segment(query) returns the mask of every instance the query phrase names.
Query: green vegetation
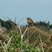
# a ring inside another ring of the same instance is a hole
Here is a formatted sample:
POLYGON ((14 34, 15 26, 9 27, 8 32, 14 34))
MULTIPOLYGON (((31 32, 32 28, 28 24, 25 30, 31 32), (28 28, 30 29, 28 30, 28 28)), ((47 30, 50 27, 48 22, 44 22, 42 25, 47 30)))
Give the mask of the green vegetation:
POLYGON ((50 30, 52 28, 52 24, 50 25, 49 22, 47 23, 46 22, 41 22, 41 21, 40 22, 36 22, 34 26, 29 26, 27 25, 22 27, 22 26, 19 26, 15 24, 12 20, 7 20, 7 21, 5 21, 0 19, 0 24, 1 24, 1 27, 0 28, 2 27, 5 27, 8 30, 6 32, 5 31, 1 33, 0 31, 0 52, 7 52, 8 51, 8 52, 52 52, 52 32, 50 30), (1 35, 3 35, 1 36, 1 35), (22 36, 23 35, 23 36, 22 36), (1 38, 2 37, 2 38, 1 38), (7 38, 6 38, 7 37, 7 38))

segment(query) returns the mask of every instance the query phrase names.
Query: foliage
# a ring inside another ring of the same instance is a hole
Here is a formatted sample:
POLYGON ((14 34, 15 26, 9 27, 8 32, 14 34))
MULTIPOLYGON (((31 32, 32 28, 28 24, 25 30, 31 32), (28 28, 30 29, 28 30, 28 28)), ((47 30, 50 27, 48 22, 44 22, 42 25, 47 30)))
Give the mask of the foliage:
POLYGON ((21 44, 21 38, 19 33, 12 30, 9 31, 11 32, 7 33, 11 36, 13 36, 12 41, 12 43, 10 45, 9 52, 11 51, 11 52, 17 48, 20 48, 21 44))
MULTIPOLYGON (((4 21, 0 19, 1 26, 7 28, 9 31, 8 32, 5 32, 5 34, 9 36, 9 39, 12 36, 14 37, 11 39, 11 42, 8 49, 7 49, 8 52, 19 52, 19 49, 21 51, 21 49, 22 49, 23 52, 52 52, 50 50, 52 50, 51 46, 52 46, 52 39, 51 38, 52 38, 52 32, 49 31, 50 29, 49 28, 52 28, 52 25, 49 24, 49 22, 47 23, 46 22, 42 22, 40 21, 40 22, 36 22, 34 26, 30 26, 29 28, 28 26, 20 27, 21 29, 17 29, 17 28, 15 29, 16 24, 12 21, 11 20, 4 21), (21 33, 23 34, 24 33, 24 36, 22 41, 23 41, 22 44, 21 44, 21 33), (28 27, 28 29, 27 30, 26 33, 24 33, 25 29, 28 27), (48 30, 46 32, 45 29, 47 29, 48 28, 48 30), (21 45, 22 45, 22 48, 21 48, 21 45), (21 32, 19 32, 21 30, 21 32), (44 30, 41 30, 44 29, 44 30), (17 31, 17 30, 19 30, 17 31), (40 35, 40 37, 39 36, 40 35), (17 30, 16 30, 17 29, 17 30), (51 40, 50 39, 51 39, 51 40)), ((0 50, 1 52, 3 49, 0 50)), ((17 26, 18 27, 18 26, 17 26)), ((4 33, 3 33, 4 34, 4 33)), ((4 51, 3 52, 4 52, 4 51)))
POLYGON ((3 28, 5 25, 5 21, 1 19, 0 20, 0 24, 3 28))
POLYGON ((6 29, 11 30, 13 28, 15 28, 16 24, 11 20, 3 21, 5 20, 0 19, 0 23, 2 23, 0 25, 3 27, 8 28, 6 29))
POLYGON ((9 20, 5 22, 5 26, 8 30, 14 28, 16 25, 13 21, 9 20))

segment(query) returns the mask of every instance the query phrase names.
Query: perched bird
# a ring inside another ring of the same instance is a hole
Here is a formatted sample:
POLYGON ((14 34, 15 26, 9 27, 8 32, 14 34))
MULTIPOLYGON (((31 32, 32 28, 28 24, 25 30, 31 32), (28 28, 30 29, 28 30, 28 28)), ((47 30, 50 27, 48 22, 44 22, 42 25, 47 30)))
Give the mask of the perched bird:
POLYGON ((33 26, 35 24, 33 20, 31 18, 27 18, 27 22, 29 26, 33 26))

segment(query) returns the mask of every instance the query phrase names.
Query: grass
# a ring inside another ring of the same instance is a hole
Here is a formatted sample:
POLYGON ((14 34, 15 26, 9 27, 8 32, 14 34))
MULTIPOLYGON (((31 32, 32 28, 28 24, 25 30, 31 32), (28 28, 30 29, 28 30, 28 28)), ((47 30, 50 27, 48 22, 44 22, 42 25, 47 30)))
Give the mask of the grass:
MULTIPOLYGON (((29 27, 25 28, 24 32, 22 34, 22 30, 20 26, 18 26, 19 30, 19 32, 18 32, 14 30, 11 30, 5 34, 7 34, 8 37, 9 35, 9 39, 6 44, 4 40, 4 46, 3 43, 0 41, 1 44, 0 49, 1 47, 0 52, 52 52, 51 48, 52 50, 52 42, 50 40, 51 36, 48 36, 49 34, 48 30, 47 32, 45 32, 38 28, 33 26, 31 27, 29 27), (49 40, 49 41, 48 42, 48 40, 49 40)), ((50 35, 52 34, 51 32, 50 35)))

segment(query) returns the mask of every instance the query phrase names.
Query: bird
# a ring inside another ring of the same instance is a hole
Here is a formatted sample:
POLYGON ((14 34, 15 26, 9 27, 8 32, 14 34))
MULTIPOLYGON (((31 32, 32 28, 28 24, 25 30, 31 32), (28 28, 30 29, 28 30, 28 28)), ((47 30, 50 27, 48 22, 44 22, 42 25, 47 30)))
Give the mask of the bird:
POLYGON ((31 18, 27 18, 27 22, 29 26, 34 26, 35 23, 34 22, 31 18))

